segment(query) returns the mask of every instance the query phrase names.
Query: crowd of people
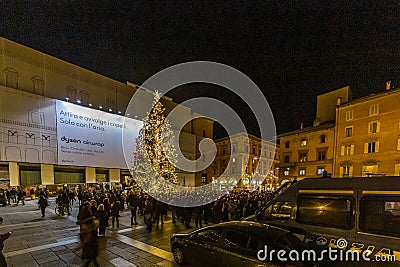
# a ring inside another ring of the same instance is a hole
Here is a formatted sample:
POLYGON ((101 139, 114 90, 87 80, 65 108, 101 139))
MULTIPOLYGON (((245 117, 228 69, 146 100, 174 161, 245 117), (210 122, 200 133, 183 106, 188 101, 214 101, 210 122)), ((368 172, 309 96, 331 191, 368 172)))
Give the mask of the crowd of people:
POLYGON ((13 188, 9 189, 0 189, 0 204, 3 206, 11 205, 13 204, 17 205, 21 202, 22 205, 26 205, 24 201, 26 196, 26 192, 24 190, 13 188))
MULTIPOLYGON (((211 223, 216 223, 242 219, 253 214, 271 198, 271 194, 266 192, 239 190, 229 192, 219 199, 206 205, 194 207, 183 207, 168 205, 155 199, 138 188, 129 190, 115 189, 105 187, 66 189, 60 190, 55 202, 60 209, 59 215, 70 215, 71 208, 77 200, 79 208, 77 223, 80 227, 80 232, 83 266, 88 266, 92 263, 98 267, 97 259, 98 238, 106 234, 107 227, 111 227, 110 231, 120 227, 119 217, 121 217, 120 212, 127 208, 130 212, 130 222, 131 226, 143 223, 150 232, 153 227, 163 226, 165 217, 169 212, 172 218, 172 223, 182 223, 188 228, 200 228, 211 223)), ((3 192, 8 204, 15 203, 16 206, 21 201, 24 206, 24 190, 11 189, 3 192)), ((49 192, 43 189, 35 193, 38 198, 38 205, 44 218, 46 209, 49 205, 49 192)), ((2 236, 3 242, 6 236, 2 236)))
MULTIPOLYGON (((181 207, 168 205, 155 199, 141 190, 131 190, 126 193, 122 190, 106 189, 102 188, 91 190, 64 190, 59 193, 56 202, 65 207, 65 211, 69 213, 69 207, 76 200, 80 208, 77 219, 78 223, 89 218, 96 218, 100 224, 99 234, 104 236, 106 227, 119 228, 119 222, 120 212, 125 209, 130 210, 130 222, 131 226, 139 224, 139 216, 142 217, 147 230, 151 230, 155 226, 163 226, 165 217, 170 212, 172 219, 172 223, 180 222, 184 224, 189 228, 193 228, 192 223, 197 228, 201 227, 205 224, 222 222, 241 219, 250 216, 266 202, 270 199, 271 193, 255 191, 252 192, 243 190, 230 192, 218 200, 202 206, 194 207, 181 207)), ((41 193, 39 200, 39 206, 44 209, 49 203, 40 199, 46 199, 46 195, 41 193)))

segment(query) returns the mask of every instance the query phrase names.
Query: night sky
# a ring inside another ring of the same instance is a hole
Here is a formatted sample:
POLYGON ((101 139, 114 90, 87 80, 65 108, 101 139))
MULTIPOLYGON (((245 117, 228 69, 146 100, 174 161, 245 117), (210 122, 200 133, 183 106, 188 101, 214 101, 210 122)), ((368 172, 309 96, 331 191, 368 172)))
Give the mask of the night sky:
MULTIPOLYGON (((251 78, 263 92, 269 103, 274 114, 278 133, 297 129, 303 121, 305 126, 311 125, 315 115, 316 95, 350 85, 355 98, 384 90, 386 81, 390 80, 395 87, 400 86, 400 5, 398 1, 244 1, 240 2, 224 1, 182 1, 178 2, 168 1, 92 1, 12 1, 0 2, 1 36, 122 82, 131 81, 139 85, 156 72, 175 64, 195 60, 215 61, 229 65, 241 71, 251 78)), ((175 89, 170 95, 178 102, 197 96, 208 96, 223 100, 237 111, 245 122, 250 133, 257 134, 257 127, 249 115, 250 110, 236 98, 223 89, 203 84, 196 84, 175 89)))

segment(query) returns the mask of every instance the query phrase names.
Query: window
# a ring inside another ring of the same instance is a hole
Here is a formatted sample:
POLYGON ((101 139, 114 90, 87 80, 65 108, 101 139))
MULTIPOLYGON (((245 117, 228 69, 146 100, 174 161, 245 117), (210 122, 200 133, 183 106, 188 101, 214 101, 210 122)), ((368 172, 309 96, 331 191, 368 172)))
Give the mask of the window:
POLYGON ((320 138, 320 143, 325 143, 326 141, 326 136, 325 135, 321 135, 320 138))
POLYGON ((322 175, 325 170, 325 168, 321 167, 317 169, 317 175, 322 175))
POLYGON ((289 176, 290 172, 289 170, 285 170, 284 173, 285 176, 289 176))
POLYGON ((247 245, 250 237, 243 233, 236 231, 228 231, 225 238, 223 242, 223 246, 231 251, 234 251, 239 252, 247 250, 247 245))
POLYGON ((256 152, 256 148, 254 146, 252 149, 252 153, 255 154, 256 152))
POLYGON ((77 92, 75 88, 71 86, 66 87, 67 101, 74 102, 76 102, 77 92))
POLYGON ((81 104, 85 106, 88 106, 90 102, 90 99, 88 91, 84 90, 81 90, 79 93, 81 104))
POLYGON ((328 151, 324 150, 318 150, 318 160, 321 161, 326 160, 326 152, 328 151))
POLYGON ((269 207, 265 209, 265 214, 264 212, 265 219, 288 219, 290 218, 293 207, 293 206, 292 202, 288 201, 277 201, 269 206, 269 207))
POLYGON ((365 177, 372 176, 376 174, 378 174, 378 165, 376 164, 372 164, 368 165, 363 165, 362 168, 362 176, 365 177))
POLYGON ((203 128, 202 132, 202 136, 205 137, 206 137, 206 132, 203 128))
POLYGON ((346 112, 346 121, 350 121, 353 120, 353 116, 354 112, 353 110, 350 110, 346 112))
POLYGON ((290 161, 290 155, 284 155, 284 163, 289 163, 290 161))
POLYGON ((290 148, 290 143, 291 142, 287 141, 285 143, 285 148, 290 148))
POLYGON ((345 137, 351 137, 353 134, 353 127, 351 126, 349 127, 345 127, 345 137))
POLYGON ((202 182, 203 184, 207 183, 207 175, 208 174, 204 173, 202 175, 202 182))
POLYGON ((249 147, 247 145, 245 151, 247 154, 249 151, 249 147))
POLYGON ((107 98, 106 101, 106 105, 108 110, 112 110, 115 109, 113 110, 117 109, 115 107, 115 103, 114 99, 110 98, 107 98))
POLYGON ((344 156, 353 155, 354 153, 354 146, 353 144, 351 145, 342 145, 341 148, 341 155, 344 156))
POLYGON ((369 133, 375 133, 380 132, 380 123, 378 122, 372 122, 370 123, 369 124, 369 133))
POLYGON ((372 153, 379 152, 379 142, 377 141, 370 141, 372 142, 365 143, 364 149, 364 153, 372 153))
POLYGON ((396 163, 395 166, 395 174, 394 175, 396 176, 400 176, 400 163, 396 163))
POLYGON ((302 168, 304 169, 300 169, 299 171, 299 175, 301 176, 305 176, 306 174, 306 169, 302 168))
POLYGON ((206 156, 204 155, 202 155, 202 161, 205 162, 206 160, 206 156))
POLYGON ((5 79, 6 79, 5 83, 6 87, 8 87, 18 89, 18 73, 15 69, 7 67, 7 68, 4 69, 5 79))
POLYGON ((360 228, 365 232, 400 237, 400 229, 399 225, 400 217, 400 196, 366 196, 361 199, 360 204, 360 228))
POLYGON ((235 145, 233 146, 232 147, 232 152, 237 152, 237 146, 235 145))
POLYGON ((375 105, 371 105, 370 108, 370 113, 369 115, 371 116, 379 114, 379 104, 373 104, 375 105))
POLYGON ((235 166, 232 166, 231 171, 231 173, 235 173, 235 166))
POLYGON ((353 175, 353 166, 341 166, 339 172, 340 170, 339 176, 342 177, 352 177, 353 175))
POLYGON ((306 224, 324 226, 336 228, 347 229, 353 228, 354 218, 353 216, 354 200, 346 196, 330 197, 332 196, 308 196, 300 195, 298 201, 298 207, 296 221, 306 224))
POLYGON ((299 162, 305 162, 307 161, 307 157, 308 153, 307 151, 299 151, 299 162))
POLYGON ((43 95, 44 91, 44 80, 39 76, 33 76, 31 80, 32 80, 33 86, 33 93, 41 95, 43 95))
POLYGON ((304 137, 301 141, 301 146, 306 146, 307 145, 307 141, 304 137))
POLYGON ((222 154, 225 155, 226 153, 226 149, 224 147, 222 150, 222 154))
POLYGON ((196 234, 195 239, 196 240, 200 242, 206 243, 215 244, 217 243, 221 235, 221 230, 204 230, 206 231, 199 232, 196 234))

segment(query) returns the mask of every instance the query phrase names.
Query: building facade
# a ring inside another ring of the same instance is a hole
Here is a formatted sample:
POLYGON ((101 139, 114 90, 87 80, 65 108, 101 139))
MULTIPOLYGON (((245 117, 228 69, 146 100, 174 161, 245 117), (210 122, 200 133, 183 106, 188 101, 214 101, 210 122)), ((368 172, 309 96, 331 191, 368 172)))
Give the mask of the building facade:
POLYGON ((321 177, 325 171, 329 173, 333 172, 334 137, 335 123, 325 123, 317 126, 308 127, 280 135, 280 147, 281 159, 279 165, 279 177, 283 180, 301 179, 307 177, 321 177))
POLYGON ((357 99, 352 99, 348 86, 326 94, 322 98, 318 97, 317 117, 313 126, 286 133, 280 135, 281 155, 281 160, 279 164, 279 176, 290 180, 296 178, 321 177, 325 170, 335 178, 348 177, 384 176, 400 176, 400 108, 398 104, 400 100, 400 89, 392 89, 388 83, 386 90, 357 99), (319 117, 334 118, 334 121, 321 123, 319 117), (318 116, 318 112, 323 109, 320 104, 324 107, 325 116, 318 116), (332 115, 332 110, 335 110, 335 116, 332 115), (331 107, 335 101, 335 108, 331 107))
MULTIPOLYGON (((140 90, 144 92, 143 97, 153 98, 153 92, 142 88, 130 82, 122 83, 43 53, 0 37, 0 90, 1 123, 0 184, 15 186, 42 185, 73 183, 119 182, 130 177, 128 169, 118 166, 111 165, 105 160, 83 166, 59 161, 61 150, 60 142, 63 136, 59 136, 58 128, 60 121, 67 125, 68 119, 62 120, 58 117, 57 110, 58 106, 85 108, 84 113, 89 115, 96 110, 98 119, 109 116, 113 120, 119 121, 123 117, 140 120, 146 115, 141 107, 137 106, 127 110, 131 97, 140 90)), ((189 121, 179 133, 179 143, 183 154, 190 159, 196 159, 199 142, 205 137, 213 138, 213 120, 197 118, 189 121)), ((192 118, 192 111, 188 108, 173 102, 169 97, 163 97, 161 101, 166 108, 167 115, 172 109, 179 109, 179 117, 171 117, 170 122, 173 129, 182 117, 192 118)), ((178 174, 178 184, 185 180, 187 186, 194 186, 201 183, 201 174, 180 172, 178 174)), ((81 123, 82 127, 93 127, 95 126, 81 123)), ((89 142, 90 135, 84 141, 89 142)))
MULTIPOLYGON (((279 162, 279 146, 272 142, 263 140, 255 136, 245 133, 239 133, 231 136, 215 140, 217 151, 215 159, 207 170, 203 173, 203 177, 210 177, 214 187, 230 189, 237 188, 254 189, 262 187, 275 187, 279 185, 277 169, 275 165, 279 162)), ((207 181, 203 180, 204 184, 207 181)))
POLYGON ((387 90, 340 105, 337 108, 336 140, 334 177, 340 177, 363 176, 377 176, 381 175, 392 176, 400 176, 400 105, 400 89, 390 89, 390 85, 387 90))
POLYGON ((352 94, 348 86, 317 96, 317 111, 313 126, 305 127, 301 125, 300 129, 289 132, 279 135, 280 147, 280 151, 281 155, 279 165, 279 176, 281 180, 285 181, 297 179, 302 179, 308 177, 322 177, 325 172, 332 175, 334 171, 335 143, 336 108, 339 101, 346 103, 352 99, 352 94))

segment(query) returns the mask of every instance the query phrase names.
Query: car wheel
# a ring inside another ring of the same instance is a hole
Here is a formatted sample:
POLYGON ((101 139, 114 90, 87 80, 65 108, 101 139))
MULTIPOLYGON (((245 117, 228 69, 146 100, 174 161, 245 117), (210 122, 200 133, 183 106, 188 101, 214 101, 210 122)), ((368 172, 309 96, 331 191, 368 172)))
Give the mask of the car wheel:
POLYGON ((183 250, 178 246, 177 246, 173 248, 173 253, 174 259, 177 264, 182 265, 186 264, 187 262, 184 255, 183 250))

